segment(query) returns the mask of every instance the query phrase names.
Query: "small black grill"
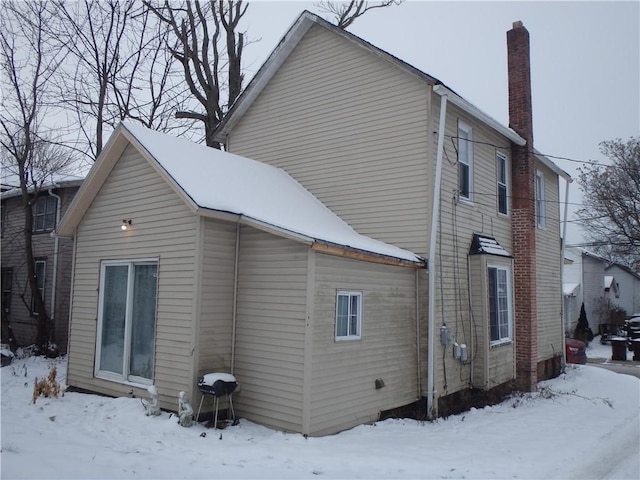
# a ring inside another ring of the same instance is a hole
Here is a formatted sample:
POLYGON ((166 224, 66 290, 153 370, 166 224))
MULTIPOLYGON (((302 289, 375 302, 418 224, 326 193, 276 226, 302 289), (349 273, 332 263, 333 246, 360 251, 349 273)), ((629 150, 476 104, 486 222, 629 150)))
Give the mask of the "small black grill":
POLYGON ((204 375, 198 382, 198 387, 202 395, 196 421, 199 421, 199 417, 205 395, 210 395, 214 397, 215 414, 214 419, 214 428, 217 428, 217 424, 219 401, 220 397, 227 396, 228 399, 233 421, 235 424, 235 414, 232 401, 232 395, 238 386, 238 382, 233 375, 228 373, 215 372, 204 375))

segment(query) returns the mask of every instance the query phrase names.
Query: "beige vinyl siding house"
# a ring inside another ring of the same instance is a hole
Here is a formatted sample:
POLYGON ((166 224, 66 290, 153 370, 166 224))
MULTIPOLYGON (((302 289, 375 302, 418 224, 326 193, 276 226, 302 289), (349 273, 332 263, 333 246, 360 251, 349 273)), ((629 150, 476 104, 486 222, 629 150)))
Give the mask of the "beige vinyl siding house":
MULTIPOLYGON (((305 11, 288 31, 220 125, 216 137, 228 150, 285 169, 300 183, 362 234, 408 249, 425 257, 429 256, 438 158, 442 155, 442 171, 433 263, 419 277, 418 367, 421 396, 428 396, 429 380, 433 381, 433 396, 444 412, 449 412, 448 399, 452 394, 509 384, 515 377, 514 279, 513 262, 498 259, 507 276, 508 338, 493 343, 490 329, 489 272, 495 262, 490 253, 474 259, 469 251, 474 235, 481 234, 495 239, 508 255, 513 252, 512 199, 512 148, 525 145, 526 140, 477 109, 436 79, 359 38, 332 25, 313 14, 305 11), (465 344, 469 354, 465 361, 453 356, 454 344, 465 344), (448 328, 450 344, 440 344, 439 327, 448 328), (439 116, 444 95, 448 100, 443 124, 439 116), (428 324, 434 323, 436 339, 427 339, 428 324), (435 290, 429 295, 428 276, 435 276, 435 290), (434 307, 434 319, 427 316, 429 301, 434 307), (437 151, 441 134, 442 152, 437 151), (427 378, 430 367, 434 378, 427 378)), ((562 353, 558 177, 570 178, 546 158, 538 161, 543 172, 547 195, 547 228, 538 232, 538 275, 546 280, 538 292, 538 336, 541 347, 536 354, 540 363, 562 353)))
MULTIPOLYGON (((380 412, 405 405, 418 398, 416 351, 416 272, 424 268, 424 262, 411 252, 359 235, 282 171, 263 164, 130 125, 119 126, 56 232, 75 237, 70 339, 67 382, 72 387, 114 396, 148 396, 146 388, 155 385, 163 409, 176 410, 178 393, 184 390, 195 405, 199 404, 198 377, 211 372, 233 373, 241 386, 233 396, 237 415, 278 429, 314 435, 333 433, 379 417, 380 412), (343 312, 339 302, 341 291, 357 291, 360 301, 348 314, 357 314, 357 338, 337 338, 343 312), (349 368, 335 362, 347 353, 352 362, 349 368), (377 378, 383 378, 388 387, 376 390, 377 378), (238 183, 224 193, 219 192, 234 182, 238 183)), ((211 402, 204 402, 203 412, 212 410, 211 402)))

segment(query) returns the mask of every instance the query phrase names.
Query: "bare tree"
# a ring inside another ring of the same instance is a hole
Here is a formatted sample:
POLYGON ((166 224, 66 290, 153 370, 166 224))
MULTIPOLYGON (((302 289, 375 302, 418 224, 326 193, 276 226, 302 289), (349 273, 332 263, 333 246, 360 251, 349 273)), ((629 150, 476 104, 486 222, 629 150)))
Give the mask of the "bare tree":
POLYGON ((199 109, 176 110, 176 118, 197 120, 204 125, 206 145, 220 149, 220 144, 214 140, 213 135, 221 120, 242 90, 243 78, 241 63, 245 40, 245 34, 239 30, 239 24, 248 7, 242 0, 232 1, 184 2, 176 4, 167 0, 162 4, 145 1, 145 5, 163 22, 170 28, 176 43, 168 45, 169 51, 181 66, 184 77, 192 96, 199 105, 199 109))
POLYGON ((82 133, 89 156, 95 160, 102 150, 108 133, 122 120, 131 119, 157 130, 169 130, 173 126, 170 121, 173 112, 185 97, 186 90, 177 77, 173 75, 172 57, 166 53, 168 29, 140 3, 133 0, 119 1, 84 0, 76 3, 57 1, 52 6, 58 20, 50 26, 51 35, 58 39, 60 48, 68 53, 75 60, 73 69, 64 68, 58 82, 64 105, 74 113, 79 129, 82 133))
POLYGON ((352 0, 348 2, 342 2, 322 1, 315 5, 321 12, 329 14, 335 22, 338 27, 342 29, 346 29, 353 24, 354 21, 369 11, 380 8, 385 8, 394 5, 402 4, 402 0, 385 0, 373 3, 363 0, 352 0))
MULTIPOLYGON (((51 21, 44 2, 3 2, 3 14, 0 18, 0 66, 3 97, 0 112, 0 152, 3 168, 12 171, 17 178, 21 194, 21 202, 24 213, 24 226, 22 230, 25 260, 27 270, 28 292, 33 303, 33 309, 37 314, 37 346, 44 349, 49 341, 50 329, 50 319, 38 286, 33 246, 33 200, 42 186, 53 173, 62 171, 72 163, 73 159, 58 147, 53 146, 42 132, 42 120, 47 114, 50 100, 47 89, 53 76, 57 72, 64 57, 63 53, 52 47, 43 27, 51 21)), ((22 295, 23 302, 27 303, 26 295, 22 295)))
POLYGON ((620 139, 600 143, 602 153, 612 161, 611 165, 606 166, 594 163, 582 169, 578 177, 584 195, 583 206, 577 213, 583 222, 596 250, 600 254, 640 272, 640 137, 631 137, 627 142, 620 139))

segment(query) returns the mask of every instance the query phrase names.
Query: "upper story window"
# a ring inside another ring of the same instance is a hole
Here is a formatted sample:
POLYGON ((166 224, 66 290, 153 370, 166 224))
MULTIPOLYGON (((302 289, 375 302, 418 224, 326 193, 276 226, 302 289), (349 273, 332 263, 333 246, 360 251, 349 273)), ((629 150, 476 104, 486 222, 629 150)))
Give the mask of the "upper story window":
POLYGON ((535 206, 536 224, 538 228, 544 228, 546 225, 546 211, 545 190, 544 173, 537 169, 535 179, 535 206))
POLYGON ((42 196, 37 199, 33 208, 33 218, 34 224, 33 228, 34 232, 48 232, 53 230, 56 225, 57 198, 47 195, 46 196, 42 196))
POLYGON ((473 153, 472 130, 470 126, 461 121, 458 121, 458 165, 459 187, 460 198, 471 201, 472 200, 473 182, 473 153))
POLYGON ((348 340, 361 338, 362 292, 338 291, 336 305, 336 340, 348 340))
POLYGON ((502 214, 508 214, 508 187, 507 164, 507 157, 503 154, 497 151, 496 156, 497 184, 497 204, 498 212, 502 214))

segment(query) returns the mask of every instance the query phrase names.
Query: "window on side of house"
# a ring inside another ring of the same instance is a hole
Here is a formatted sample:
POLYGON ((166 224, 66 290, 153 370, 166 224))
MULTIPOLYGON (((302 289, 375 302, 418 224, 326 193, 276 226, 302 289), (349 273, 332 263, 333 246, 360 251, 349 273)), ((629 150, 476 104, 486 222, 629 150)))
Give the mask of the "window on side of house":
POLYGON ((510 286, 509 272, 508 268, 499 266, 488 266, 488 288, 490 339, 492 344, 504 343, 511 340, 512 336, 512 322, 510 286))
POLYGON ((4 237, 4 231, 7 227, 7 220, 6 205, 4 202, 0 207, 0 237, 4 237))
POLYGON ((9 314, 11 306, 12 287, 13 275, 13 268, 9 267, 1 268, 2 296, 2 309, 5 314, 9 314))
POLYGON ((46 196, 42 196, 37 199, 33 208, 33 221, 34 223, 33 228, 34 232, 49 232, 53 230, 56 225, 57 198, 47 195, 46 196))
POLYGON ((156 259, 134 261, 104 261, 101 267, 100 284, 96 364, 96 376, 117 381, 145 384, 151 384, 153 379, 156 323, 156 309, 158 264, 156 259))
POLYGON ((535 179, 535 204, 536 224, 538 228, 544 228, 546 225, 546 211, 545 190, 544 173, 537 169, 535 179))
POLYGON ((508 192, 507 157, 503 154, 497 151, 496 156, 497 184, 497 202, 498 212, 505 215, 508 214, 508 192))
MULTIPOLYGON (((36 259, 34 267, 35 267, 35 274, 37 283, 37 287, 41 297, 42 301, 45 302, 45 291, 46 269, 46 259, 36 259)), ((35 298, 32 297, 31 304, 31 310, 34 316, 39 314, 36 307, 35 298)))
POLYGON ((362 304, 362 293, 350 291, 338 291, 336 303, 336 329, 335 334, 336 340, 349 340, 361 338, 362 304))
POLYGON ((460 198, 468 201, 472 201, 473 183, 473 154, 472 131, 471 127, 460 120, 458 123, 458 166, 459 188, 460 198))

